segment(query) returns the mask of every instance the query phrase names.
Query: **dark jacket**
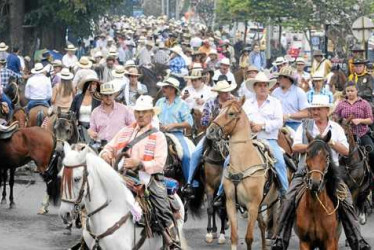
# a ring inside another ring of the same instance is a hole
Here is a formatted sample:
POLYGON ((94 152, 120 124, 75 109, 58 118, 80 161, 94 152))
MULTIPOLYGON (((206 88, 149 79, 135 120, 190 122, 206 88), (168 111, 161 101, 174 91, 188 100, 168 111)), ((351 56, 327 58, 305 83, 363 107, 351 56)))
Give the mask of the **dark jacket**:
MULTIPOLYGON (((79 113, 80 107, 82 103, 84 97, 83 93, 81 93, 75 96, 71 105, 70 110, 74 112, 76 116, 76 119, 79 120, 79 113)), ((97 107, 101 104, 101 101, 98 100, 94 98, 92 98, 91 107, 91 111, 97 107)))

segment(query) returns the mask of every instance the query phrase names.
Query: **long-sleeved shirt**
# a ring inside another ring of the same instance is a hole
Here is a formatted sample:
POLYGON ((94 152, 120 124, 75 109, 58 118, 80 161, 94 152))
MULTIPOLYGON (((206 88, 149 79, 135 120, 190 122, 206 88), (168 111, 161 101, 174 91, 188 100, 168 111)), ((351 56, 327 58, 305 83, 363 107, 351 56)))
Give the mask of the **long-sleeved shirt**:
MULTIPOLYGON (((193 123, 193 119, 188 106, 185 101, 183 101, 180 97, 176 97, 173 102, 174 103, 169 104, 168 100, 164 97, 157 101, 156 106, 161 108, 161 112, 158 116, 161 124, 166 125, 174 123, 179 123, 188 122, 191 127, 192 127, 193 123)), ((182 129, 176 129, 173 131, 182 131, 182 129)))
POLYGON ((62 59, 62 62, 64 66, 68 68, 72 68, 75 67, 77 62, 78 62, 78 58, 74 55, 70 56, 69 54, 65 54, 62 59))
POLYGON ((1 68, 0 71, 1 84, 3 88, 6 88, 8 86, 9 82, 9 78, 12 77, 17 78, 15 79, 20 79, 22 76, 9 69, 5 68, 1 68))
POLYGON ((187 68, 185 60, 181 56, 177 56, 175 57, 169 61, 169 67, 171 71, 171 73, 180 74, 182 73, 182 69, 186 69, 187 68))
POLYGON ((262 52, 256 52, 252 51, 249 55, 249 65, 253 65, 257 67, 259 69, 265 69, 266 67, 266 58, 264 53, 262 52))
MULTIPOLYGON (((132 148, 127 151, 131 158, 140 159, 145 170, 148 174, 162 173, 166 162, 168 149, 167 148, 167 142, 165 136, 162 132, 159 131, 152 134, 155 138, 155 139, 151 141, 150 137, 146 137, 135 144, 132 148), (153 160, 145 160, 145 152, 151 150, 149 149, 153 150, 153 160), (149 147, 152 143, 153 147, 149 147)), ((120 130, 115 136, 104 148, 101 153, 102 154, 106 152, 110 154, 110 157, 114 157, 130 142, 136 137, 139 136, 151 128, 150 124, 142 128, 141 128, 135 123, 120 130)))
POLYGON ((308 102, 311 103, 312 103, 312 102, 314 95, 325 95, 329 97, 329 102, 330 104, 333 103, 334 99, 332 92, 324 88, 323 87, 319 93, 316 93, 315 89, 314 88, 310 90, 306 93, 308 102))
POLYGON ((7 68, 18 74, 22 73, 21 72, 21 62, 18 56, 14 53, 10 53, 7 58, 7 68))
POLYGON ((109 113, 106 113, 102 105, 99 106, 93 110, 90 119, 90 129, 97 133, 98 133, 98 140, 105 140, 109 141, 115 136, 118 131, 124 127, 129 125, 135 121, 133 111, 124 105, 116 102, 114 102, 113 110, 109 113))
POLYGON ((52 96, 52 87, 50 79, 43 74, 36 74, 31 77, 28 80, 25 87, 25 97, 30 100, 47 100, 51 98, 52 96))
MULTIPOLYGON (((210 123, 210 121, 216 118, 220 112, 221 110, 221 106, 219 103, 219 101, 218 96, 214 98, 211 98, 205 102, 202 113, 202 116, 200 122, 202 126, 207 127, 210 123)), ((230 95, 229 100, 236 98, 232 95, 230 95)))
POLYGON ((143 47, 139 52, 138 56, 139 62, 139 66, 147 66, 151 64, 152 62, 152 51, 149 50, 145 47, 143 47))
POLYGON ((206 101, 212 97, 214 97, 216 96, 215 92, 212 92, 210 87, 204 84, 201 89, 196 89, 191 85, 192 86, 188 86, 181 92, 183 93, 187 90, 189 93, 189 97, 185 99, 185 103, 186 102, 190 109, 197 109, 201 111, 203 111, 203 106, 206 101), (201 99, 205 102, 201 105, 197 104, 196 99, 201 99))
POLYGON ((282 127, 283 123, 283 114, 281 104, 279 100, 272 96, 268 96, 266 100, 262 104, 259 108, 258 103, 256 97, 247 100, 242 107, 250 121, 259 124, 265 124, 265 130, 258 132, 257 137, 259 139, 278 139, 278 130, 282 127))
MULTIPOLYGON (((229 73, 225 74, 226 77, 228 82, 231 84, 236 84, 236 81, 234 76, 231 72, 227 72, 229 73)), ((219 69, 215 71, 213 76, 212 79, 214 81, 218 81, 218 80, 221 75, 225 75, 220 71, 222 70, 219 69)))
POLYGON ((169 55, 166 50, 162 49, 158 49, 154 56, 154 62, 159 64, 166 65, 167 65, 169 59, 169 55))

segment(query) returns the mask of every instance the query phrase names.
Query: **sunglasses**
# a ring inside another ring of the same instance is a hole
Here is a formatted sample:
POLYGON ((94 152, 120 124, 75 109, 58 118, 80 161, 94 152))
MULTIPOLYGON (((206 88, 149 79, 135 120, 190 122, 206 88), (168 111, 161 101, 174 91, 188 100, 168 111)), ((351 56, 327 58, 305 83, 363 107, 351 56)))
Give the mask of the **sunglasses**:
POLYGON ((127 77, 132 78, 138 78, 138 76, 132 75, 127 75, 127 77))

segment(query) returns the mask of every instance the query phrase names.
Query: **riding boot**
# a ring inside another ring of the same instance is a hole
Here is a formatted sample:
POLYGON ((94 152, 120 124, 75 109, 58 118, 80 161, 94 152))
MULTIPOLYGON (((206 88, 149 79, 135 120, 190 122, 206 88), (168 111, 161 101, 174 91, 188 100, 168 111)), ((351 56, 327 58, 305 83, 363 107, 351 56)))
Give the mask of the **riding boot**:
POLYGON ((340 219, 342 223, 347 240, 352 250, 353 249, 362 250, 366 250, 371 249, 370 245, 368 244, 362 236, 360 231, 360 227, 357 218, 354 206, 353 205, 352 198, 351 194, 343 181, 339 182, 338 190, 343 186, 345 186, 347 196, 340 204, 338 211, 340 219))
POLYGON ((272 250, 283 250, 288 248, 290 238, 291 238, 292 229, 294 222, 296 207, 296 197, 298 193, 303 182, 303 174, 298 172, 294 177, 289 187, 289 189, 284 199, 282 199, 281 212, 280 216, 278 220, 278 225, 275 232, 274 241, 272 245, 272 250))
POLYGON ((166 246, 171 249, 181 249, 177 230, 174 225, 175 224, 172 224, 168 227, 170 228, 166 228, 162 231, 162 235, 166 246))

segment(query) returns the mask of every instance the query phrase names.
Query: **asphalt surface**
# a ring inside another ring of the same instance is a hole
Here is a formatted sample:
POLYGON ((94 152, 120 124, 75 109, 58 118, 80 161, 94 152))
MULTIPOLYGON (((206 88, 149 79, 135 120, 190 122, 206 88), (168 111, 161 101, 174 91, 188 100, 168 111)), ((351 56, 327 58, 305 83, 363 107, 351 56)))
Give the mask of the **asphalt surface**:
MULTIPOLYGON (((16 184, 14 192, 16 207, 10 211, 8 204, 0 206, 0 250, 6 250, 10 249, 14 250, 35 249, 41 250, 48 249, 66 249, 78 241, 80 234, 80 229, 73 229, 71 235, 65 235, 66 229, 58 215, 58 208, 51 206, 48 215, 37 215, 37 213, 44 195, 45 185, 37 174, 30 176, 26 180, 34 180, 34 184, 27 182, 23 184, 16 184)), ((207 244, 205 240, 207 217, 204 212, 203 218, 189 218, 184 227, 184 234, 190 249, 229 249, 229 229, 226 233, 226 243, 222 245, 218 244, 216 238, 211 244, 207 244)), ((362 227, 362 232, 364 236, 373 247, 374 245, 374 214, 368 220, 367 224, 362 227)), ((246 220, 238 216, 240 239, 238 249, 246 249, 244 238, 246 227, 246 220)), ((256 225, 255 240, 253 245, 253 249, 261 249, 259 230, 256 225)), ((298 242, 297 237, 293 234, 289 249, 298 249, 298 242)), ((339 249, 350 249, 344 246, 345 238, 344 234, 341 235, 339 245, 339 249)))

